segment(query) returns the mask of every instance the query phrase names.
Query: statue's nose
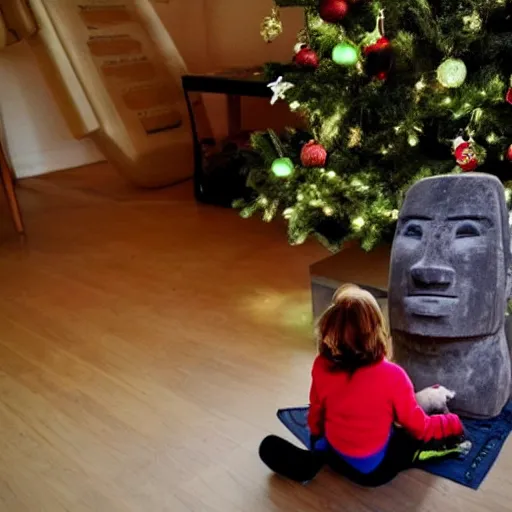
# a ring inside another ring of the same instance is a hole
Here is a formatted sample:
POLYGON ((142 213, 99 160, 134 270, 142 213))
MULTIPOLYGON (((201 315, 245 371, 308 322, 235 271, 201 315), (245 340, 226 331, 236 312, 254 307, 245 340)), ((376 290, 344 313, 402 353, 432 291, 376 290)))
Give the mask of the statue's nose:
POLYGON ((454 283, 455 275, 455 271, 450 267, 438 265, 429 265, 427 266, 416 266, 411 269, 412 278, 415 284, 422 287, 439 286, 447 287, 454 283))

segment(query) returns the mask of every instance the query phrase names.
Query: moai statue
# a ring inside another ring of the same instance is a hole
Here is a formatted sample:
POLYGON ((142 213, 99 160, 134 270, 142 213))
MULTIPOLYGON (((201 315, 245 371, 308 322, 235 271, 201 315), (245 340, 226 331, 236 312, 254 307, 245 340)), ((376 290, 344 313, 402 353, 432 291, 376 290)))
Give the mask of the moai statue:
POLYGON ((511 361, 504 328, 506 306, 510 291, 510 268, 511 262, 510 231, 504 189, 499 180, 489 175, 472 173, 434 177, 419 181, 409 190, 400 214, 392 250, 389 290, 389 314, 395 361, 407 371, 417 391, 432 385, 440 384, 456 392, 456 398, 449 404, 452 410, 465 417, 486 418, 497 416, 509 400, 511 387, 511 361))

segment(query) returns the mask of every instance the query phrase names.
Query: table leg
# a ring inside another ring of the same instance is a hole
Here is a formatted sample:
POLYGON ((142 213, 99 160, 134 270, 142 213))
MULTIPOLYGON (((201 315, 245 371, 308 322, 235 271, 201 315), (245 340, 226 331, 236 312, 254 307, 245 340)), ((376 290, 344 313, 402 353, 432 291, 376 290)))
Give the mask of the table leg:
POLYGON ((184 91, 189 116, 193 142, 194 162, 194 173, 193 177, 194 185, 194 192, 196 200, 200 201, 203 199, 202 194, 201 182, 202 174, 202 152, 197 129, 192 101, 188 92, 189 91, 184 91))
POLYGON ((241 111, 241 97, 237 95, 228 95, 227 98, 228 122, 228 134, 229 138, 233 138, 240 134, 242 126, 241 111))

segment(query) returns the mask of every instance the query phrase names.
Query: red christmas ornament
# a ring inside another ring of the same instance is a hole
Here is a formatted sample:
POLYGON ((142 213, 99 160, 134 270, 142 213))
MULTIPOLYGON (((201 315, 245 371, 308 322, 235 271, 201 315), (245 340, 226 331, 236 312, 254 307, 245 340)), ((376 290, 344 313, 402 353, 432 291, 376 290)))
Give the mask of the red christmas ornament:
POLYGON ((394 54, 392 44, 389 39, 385 37, 384 26, 384 11, 380 10, 379 14, 376 19, 376 25, 374 30, 365 37, 365 45, 363 48, 363 53, 365 57, 364 67, 367 74, 368 75, 382 81, 386 80, 393 68, 394 62, 394 54))
POLYGON ((454 142, 454 155, 456 159, 456 162, 461 169, 466 172, 472 171, 477 168, 479 164, 477 156, 473 148, 471 141, 467 141, 462 137, 457 137, 454 142))
POLYGON ((512 105, 512 87, 510 87, 507 92, 506 95, 506 102, 512 105))
POLYGON ((295 54, 294 60, 296 64, 302 67, 311 68, 316 69, 319 64, 319 58, 316 52, 308 47, 304 47, 295 54))
POLYGON ((512 145, 510 145, 507 150, 506 156, 507 160, 512 162, 512 145))
POLYGON ((349 6, 346 0, 321 0, 319 8, 319 13, 321 18, 325 21, 331 23, 335 23, 340 21, 348 14, 349 6))
POLYGON ((386 37, 382 36, 375 43, 365 47, 363 51, 365 55, 368 55, 374 52, 378 52, 388 48, 390 46, 390 42, 386 37))
POLYGON ((324 167, 327 159, 327 152, 325 148, 320 144, 313 140, 311 140, 302 147, 300 158, 301 156, 301 162, 304 167, 324 167))

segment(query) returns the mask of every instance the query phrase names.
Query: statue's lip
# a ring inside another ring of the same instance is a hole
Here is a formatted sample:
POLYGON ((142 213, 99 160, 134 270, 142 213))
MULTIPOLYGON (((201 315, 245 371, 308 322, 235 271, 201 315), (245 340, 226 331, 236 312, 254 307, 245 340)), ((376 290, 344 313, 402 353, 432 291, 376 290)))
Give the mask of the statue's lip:
POLYGON ((432 292, 433 293, 417 292, 411 292, 413 293, 409 293, 408 297, 416 297, 421 298, 427 300, 431 298, 436 299, 440 298, 443 299, 445 298, 450 299, 454 299, 458 300, 458 296, 454 295, 436 293, 432 292))
POLYGON ((433 317, 443 317, 450 316, 455 310, 460 300, 456 297, 434 295, 411 295, 404 298, 406 312, 411 314, 420 316, 433 317))

